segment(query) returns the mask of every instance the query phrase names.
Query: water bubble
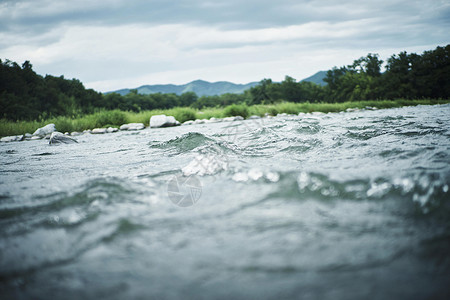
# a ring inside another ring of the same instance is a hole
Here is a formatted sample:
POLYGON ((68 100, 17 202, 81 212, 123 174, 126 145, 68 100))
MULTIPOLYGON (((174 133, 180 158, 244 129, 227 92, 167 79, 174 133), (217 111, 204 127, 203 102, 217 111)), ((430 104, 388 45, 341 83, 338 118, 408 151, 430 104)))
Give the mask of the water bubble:
POLYGON ((407 194, 413 190, 415 185, 413 181, 411 179, 407 178, 395 178, 393 181, 393 185, 397 187, 401 190, 402 195, 403 195, 407 194))
POLYGON ((301 172, 298 177, 297 179, 297 183, 301 191, 305 189, 308 185, 310 183, 310 179, 309 175, 305 172, 301 172))
POLYGON ((368 197, 373 197, 380 198, 387 194, 390 190, 392 186, 390 183, 386 182, 384 183, 379 184, 375 183, 372 183, 370 188, 366 193, 368 197))
POLYGON ((259 179, 263 176, 263 172, 257 169, 251 169, 248 173, 248 177, 253 180, 255 181, 259 179))
POLYGON ((186 166, 182 170, 184 176, 188 176, 196 174, 201 176, 208 175, 212 175, 222 170, 227 170, 228 164, 224 161, 222 157, 217 156, 213 155, 199 155, 186 166))
POLYGON ((242 172, 238 172, 233 175, 232 180, 239 182, 244 182, 248 181, 248 177, 247 173, 242 172))
POLYGON ((272 182, 276 182, 278 181, 280 177, 278 173, 274 172, 267 172, 265 175, 266 179, 272 182))

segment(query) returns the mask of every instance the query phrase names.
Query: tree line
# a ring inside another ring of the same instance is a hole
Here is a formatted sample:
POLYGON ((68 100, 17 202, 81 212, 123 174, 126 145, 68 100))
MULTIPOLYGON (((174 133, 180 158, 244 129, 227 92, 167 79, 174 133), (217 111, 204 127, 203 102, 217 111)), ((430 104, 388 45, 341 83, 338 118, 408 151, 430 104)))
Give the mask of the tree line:
POLYGON ((384 63, 377 54, 369 54, 354 61, 350 66, 335 67, 328 71, 324 79, 326 85, 320 85, 309 82, 299 82, 287 75, 282 82, 274 82, 270 79, 264 79, 256 86, 240 94, 228 94, 198 97, 194 92, 188 92, 180 95, 174 94, 139 94, 136 89, 123 96, 116 93, 103 94, 90 89, 86 89, 79 80, 48 75, 42 76, 35 73, 30 62, 26 60, 20 67, 16 62, 0 60, 0 117, 11 120, 32 120, 54 116, 78 116, 106 109, 108 110, 117 109, 136 112, 141 110, 164 109, 175 107, 189 107, 198 108, 224 106, 232 104, 268 104, 285 101, 294 102, 334 102, 388 99, 448 99, 450 95, 450 44, 420 54, 402 52, 387 59, 383 72, 382 68, 384 63))

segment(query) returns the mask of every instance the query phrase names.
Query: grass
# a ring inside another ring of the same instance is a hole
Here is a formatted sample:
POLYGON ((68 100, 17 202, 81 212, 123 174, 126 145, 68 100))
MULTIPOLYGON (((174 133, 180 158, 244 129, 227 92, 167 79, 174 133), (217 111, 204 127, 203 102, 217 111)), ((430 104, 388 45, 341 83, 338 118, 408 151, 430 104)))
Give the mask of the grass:
POLYGON ((50 123, 54 123, 58 131, 63 132, 81 131, 101 127, 117 127, 126 123, 144 123, 147 127, 151 116, 161 114, 174 116, 178 121, 183 122, 188 120, 216 118, 220 118, 239 115, 245 117, 253 115, 264 116, 265 112, 274 115, 279 113, 298 114, 300 111, 306 113, 315 111, 327 113, 343 111, 348 108, 363 108, 367 106, 374 106, 378 108, 391 108, 404 106, 442 104, 449 103, 450 100, 401 100, 359 101, 336 103, 294 103, 284 102, 267 105, 255 105, 251 106, 243 105, 231 105, 224 108, 208 108, 200 110, 180 107, 162 110, 156 110, 137 112, 126 112, 117 110, 107 111, 102 111, 76 118, 64 117, 63 116, 39 121, 11 121, 0 118, 0 136, 18 135, 28 133, 32 133, 38 128, 50 123))

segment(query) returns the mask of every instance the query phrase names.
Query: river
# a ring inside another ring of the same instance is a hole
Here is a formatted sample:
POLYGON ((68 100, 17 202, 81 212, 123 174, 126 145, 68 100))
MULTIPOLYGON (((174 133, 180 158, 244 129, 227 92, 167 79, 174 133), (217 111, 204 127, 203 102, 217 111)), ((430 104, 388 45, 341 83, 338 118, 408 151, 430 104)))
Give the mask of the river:
POLYGON ((240 121, 214 123, 97 135, 88 134, 76 137, 78 144, 49 145, 47 140, 0 143, 0 293, 2 299, 238 299, 448 299, 450 290, 450 104, 380 110, 279 117, 240 121))

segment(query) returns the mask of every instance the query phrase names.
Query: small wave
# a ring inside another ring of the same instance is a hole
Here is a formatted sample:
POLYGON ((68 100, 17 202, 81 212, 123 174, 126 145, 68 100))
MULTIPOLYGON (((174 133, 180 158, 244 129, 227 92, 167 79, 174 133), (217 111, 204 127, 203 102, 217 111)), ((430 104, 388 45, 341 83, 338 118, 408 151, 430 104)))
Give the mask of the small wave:
POLYGON ((213 153, 231 152, 235 151, 236 147, 232 144, 228 143, 223 140, 216 140, 212 138, 197 132, 189 132, 173 139, 163 142, 154 142, 150 144, 150 147, 165 150, 170 150, 169 154, 174 155, 180 154, 192 151, 215 154, 213 153))
POLYGON ((90 181, 71 192, 62 192, 53 194, 37 196, 29 205, 23 204, 7 207, 0 208, 0 219, 6 220, 8 219, 13 220, 20 217, 27 219, 27 215, 35 215, 34 220, 41 224, 62 226, 67 225, 74 225, 82 223, 84 220, 94 216, 101 208, 105 208, 114 203, 123 201, 125 199, 129 199, 128 195, 139 193, 136 186, 122 180, 114 178, 103 178, 90 181))
POLYGON ((44 156, 55 155, 55 153, 45 152, 41 153, 35 154, 32 154, 32 156, 44 156))
MULTIPOLYGON (((424 214, 440 211, 450 212, 450 205, 447 200, 450 188, 450 183, 445 179, 440 177, 439 174, 423 174, 419 176, 410 177, 363 179, 359 179, 344 181, 332 180, 326 175, 317 173, 303 172, 298 173, 292 172, 283 172, 277 173, 276 188, 268 197, 271 198, 284 198, 309 199, 330 201, 345 200, 355 201, 366 200, 385 200, 391 198, 399 198, 409 200, 409 203, 414 204, 419 211, 424 214)), ((234 174, 233 180, 238 181, 256 181, 264 177, 264 173, 251 171, 253 172, 238 172, 234 174)))
POLYGON ((316 124, 303 124, 301 125, 295 129, 296 131, 297 132, 301 134, 315 134, 319 133, 322 129, 322 128, 320 125, 316 124))
POLYGON ((149 145, 153 148, 166 149, 170 148, 174 148, 181 152, 190 151, 204 144, 213 142, 215 141, 211 139, 202 134, 197 132, 190 132, 177 137, 168 141, 162 142, 154 142, 149 145))
POLYGON ((1 153, 10 154, 16 154, 19 152, 16 150, 7 150, 1 153))
POLYGON ((383 135, 388 133, 382 130, 370 129, 372 130, 358 131, 350 131, 350 130, 344 135, 346 136, 353 139, 362 140, 366 140, 383 135))
POLYGON ((107 236, 106 236, 101 240, 108 243, 111 242, 117 238, 121 236, 128 236, 142 229, 145 229, 145 226, 135 223, 132 221, 126 218, 122 218, 116 221, 116 229, 107 236))

